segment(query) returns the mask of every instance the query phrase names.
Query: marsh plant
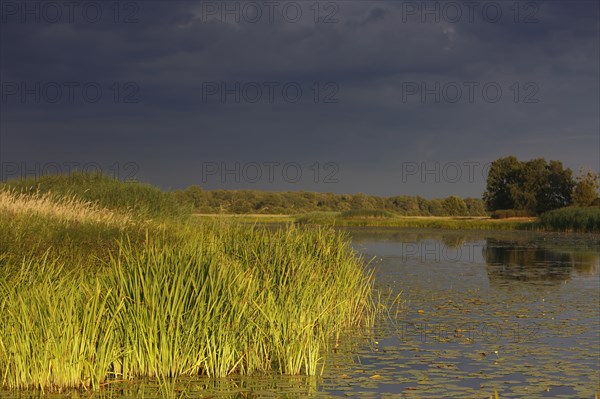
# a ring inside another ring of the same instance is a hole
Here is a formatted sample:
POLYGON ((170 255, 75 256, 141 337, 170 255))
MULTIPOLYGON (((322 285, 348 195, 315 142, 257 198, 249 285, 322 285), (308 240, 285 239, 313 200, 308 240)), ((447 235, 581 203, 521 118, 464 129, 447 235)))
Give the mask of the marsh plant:
POLYGON ((348 329, 374 323, 373 279, 364 262, 351 248, 348 237, 329 228, 287 226, 275 229, 221 222, 211 223, 162 218, 157 222, 149 222, 130 207, 110 208, 88 200, 4 189, 0 194, 0 238, 4 243, 0 250, 0 389, 38 389, 45 392, 72 389, 98 389, 111 382, 149 377, 164 381, 183 376, 223 377, 232 374, 274 373, 315 375, 321 373, 328 347, 348 329))
POLYGON ((581 232, 585 232, 600 233, 600 207, 569 207, 550 211, 542 215, 539 223, 542 228, 558 231, 581 232))

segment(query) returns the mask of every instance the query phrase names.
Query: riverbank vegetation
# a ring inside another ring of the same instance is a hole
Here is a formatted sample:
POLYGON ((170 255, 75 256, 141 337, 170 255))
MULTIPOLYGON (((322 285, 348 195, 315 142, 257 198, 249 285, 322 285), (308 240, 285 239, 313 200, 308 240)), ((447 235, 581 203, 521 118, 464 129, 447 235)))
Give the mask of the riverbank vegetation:
POLYGON ((184 190, 179 190, 174 192, 180 203, 189 205, 195 213, 206 214, 216 213, 225 214, 282 214, 293 215, 312 212, 387 212, 403 216, 487 216, 487 212, 483 200, 475 198, 462 198, 455 196, 439 199, 428 199, 418 196, 410 196, 404 195, 388 197, 375 196, 362 194, 343 194, 308 192, 274 192, 247 190, 203 190, 198 186, 191 186, 184 190))
POLYGON ((271 373, 316 375, 322 371, 324 355, 340 335, 352 327, 372 324, 377 310, 373 297, 373 278, 364 261, 350 248, 348 236, 327 227, 285 226, 277 229, 226 222, 222 219, 209 222, 186 218, 188 211, 173 195, 145 185, 120 182, 105 176, 76 174, 24 182, 11 182, 0 187, 0 390, 31 389, 52 392, 74 389, 98 389, 114 381, 148 377, 164 381, 182 376, 204 375, 217 377, 233 374, 271 373))
POLYGON ((588 207, 584 208, 578 207, 568 207, 550 211, 541 215, 538 225, 543 229, 556 231, 575 232, 585 232, 600 233, 600 207, 588 207))
POLYGON ((180 204, 185 205, 202 218, 212 214, 237 215, 237 219, 248 222, 295 222, 299 224, 350 226, 375 226, 462 229, 520 229, 589 232, 598 232, 595 218, 600 202, 598 195, 599 181, 596 173, 582 170, 575 179, 570 169, 564 167, 560 161, 547 161, 542 158, 525 161, 509 156, 492 162, 488 173, 486 189, 482 199, 452 196, 442 199, 425 199, 419 196, 401 196, 383 197, 360 194, 344 194, 297 192, 266 192, 246 190, 222 190, 206 191, 195 185, 173 193, 180 204), (261 219, 258 215, 273 215, 268 219, 261 219), (540 219, 547 211, 551 214, 540 219), (567 221, 571 215, 576 219, 567 221))
POLYGON ((299 215, 295 217, 294 222, 302 225, 307 224, 322 225, 386 227, 440 229, 461 230, 517 230, 534 229, 536 225, 536 218, 515 218, 498 220, 487 217, 411 217, 400 216, 372 217, 347 217, 342 213, 328 212, 317 212, 299 215))
POLYGON ((342 227, 346 226, 367 227, 388 227, 434 229, 459 230, 534 230, 539 229, 536 217, 518 217, 495 219, 488 217, 438 217, 434 216, 416 217, 394 215, 386 212, 365 212, 361 211, 348 214, 344 212, 312 212, 295 215, 234 214, 193 214, 196 219, 209 221, 226 220, 250 224, 287 224, 333 226, 342 227))

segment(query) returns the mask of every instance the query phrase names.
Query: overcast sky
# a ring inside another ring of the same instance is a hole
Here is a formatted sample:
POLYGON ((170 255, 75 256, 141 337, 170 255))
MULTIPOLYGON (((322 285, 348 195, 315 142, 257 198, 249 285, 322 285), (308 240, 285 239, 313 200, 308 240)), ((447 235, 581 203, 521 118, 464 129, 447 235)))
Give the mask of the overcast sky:
POLYGON ((188 1, 0 1, 1 132, 0 151, 3 178, 80 168, 100 168, 105 172, 156 184, 167 189, 197 184, 207 189, 240 188, 391 195, 405 194, 441 197, 454 194, 479 197, 485 188, 486 164, 502 156, 513 155, 525 160, 537 157, 560 160, 577 172, 581 166, 600 170, 599 1, 469 2, 354 1, 238 2, 188 1))

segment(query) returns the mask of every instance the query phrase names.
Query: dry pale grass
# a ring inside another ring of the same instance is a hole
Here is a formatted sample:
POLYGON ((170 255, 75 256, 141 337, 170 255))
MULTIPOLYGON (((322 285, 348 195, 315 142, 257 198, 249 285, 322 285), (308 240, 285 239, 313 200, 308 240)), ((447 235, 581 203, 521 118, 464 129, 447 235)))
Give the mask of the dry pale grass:
POLYGON ((0 190, 0 213, 6 213, 17 216, 21 216, 34 215, 52 218, 66 222, 92 223, 124 227, 132 223, 132 218, 130 214, 119 213, 102 207, 95 203, 84 201, 74 196, 58 198, 54 197, 50 192, 45 193, 25 194, 10 190, 0 190))

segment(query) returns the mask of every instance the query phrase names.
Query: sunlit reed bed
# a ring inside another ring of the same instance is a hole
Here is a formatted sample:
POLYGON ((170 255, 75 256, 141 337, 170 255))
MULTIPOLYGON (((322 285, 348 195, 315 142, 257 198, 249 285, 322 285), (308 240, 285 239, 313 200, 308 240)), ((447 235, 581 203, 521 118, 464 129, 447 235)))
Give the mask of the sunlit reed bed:
MULTIPOLYGON (((300 228, 291 226, 275 230, 224 223, 208 224, 172 223, 157 229, 150 227, 142 240, 131 240, 128 235, 116 237, 117 244, 108 256, 88 257, 84 273, 50 250, 41 255, 37 250, 20 257, 1 256, 0 267, 12 272, 0 274, 0 385, 5 389, 40 389, 44 391, 59 391, 71 388, 98 389, 112 381, 149 377, 165 380, 172 377, 200 375, 219 377, 234 373, 246 374, 267 372, 314 375, 320 373, 326 348, 348 328, 372 324, 375 311, 372 295, 372 276, 365 268, 364 261, 351 250, 348 237, 327 228, 300 228)), ((50 224, 55 214, 44 213, 38 216, 50 224)), ((84 216, 79 222, 83 225, 92 221, 84 216)))
POLYGON ((0 213, 13 216, 38 216, 52 218, 54 222, 58 222, 67 223, 75 221, 81 223, 98 223, 108 225, 117 225, 123 227, 132 222, 132 217, 128 213, 122 212, 116 212, 98 205, 97 203, 83 200, 73 195, 66 197, 62 196, 57 198, 50 192, 41 192, 25 193, 9 188, 0 189, 0 213))

